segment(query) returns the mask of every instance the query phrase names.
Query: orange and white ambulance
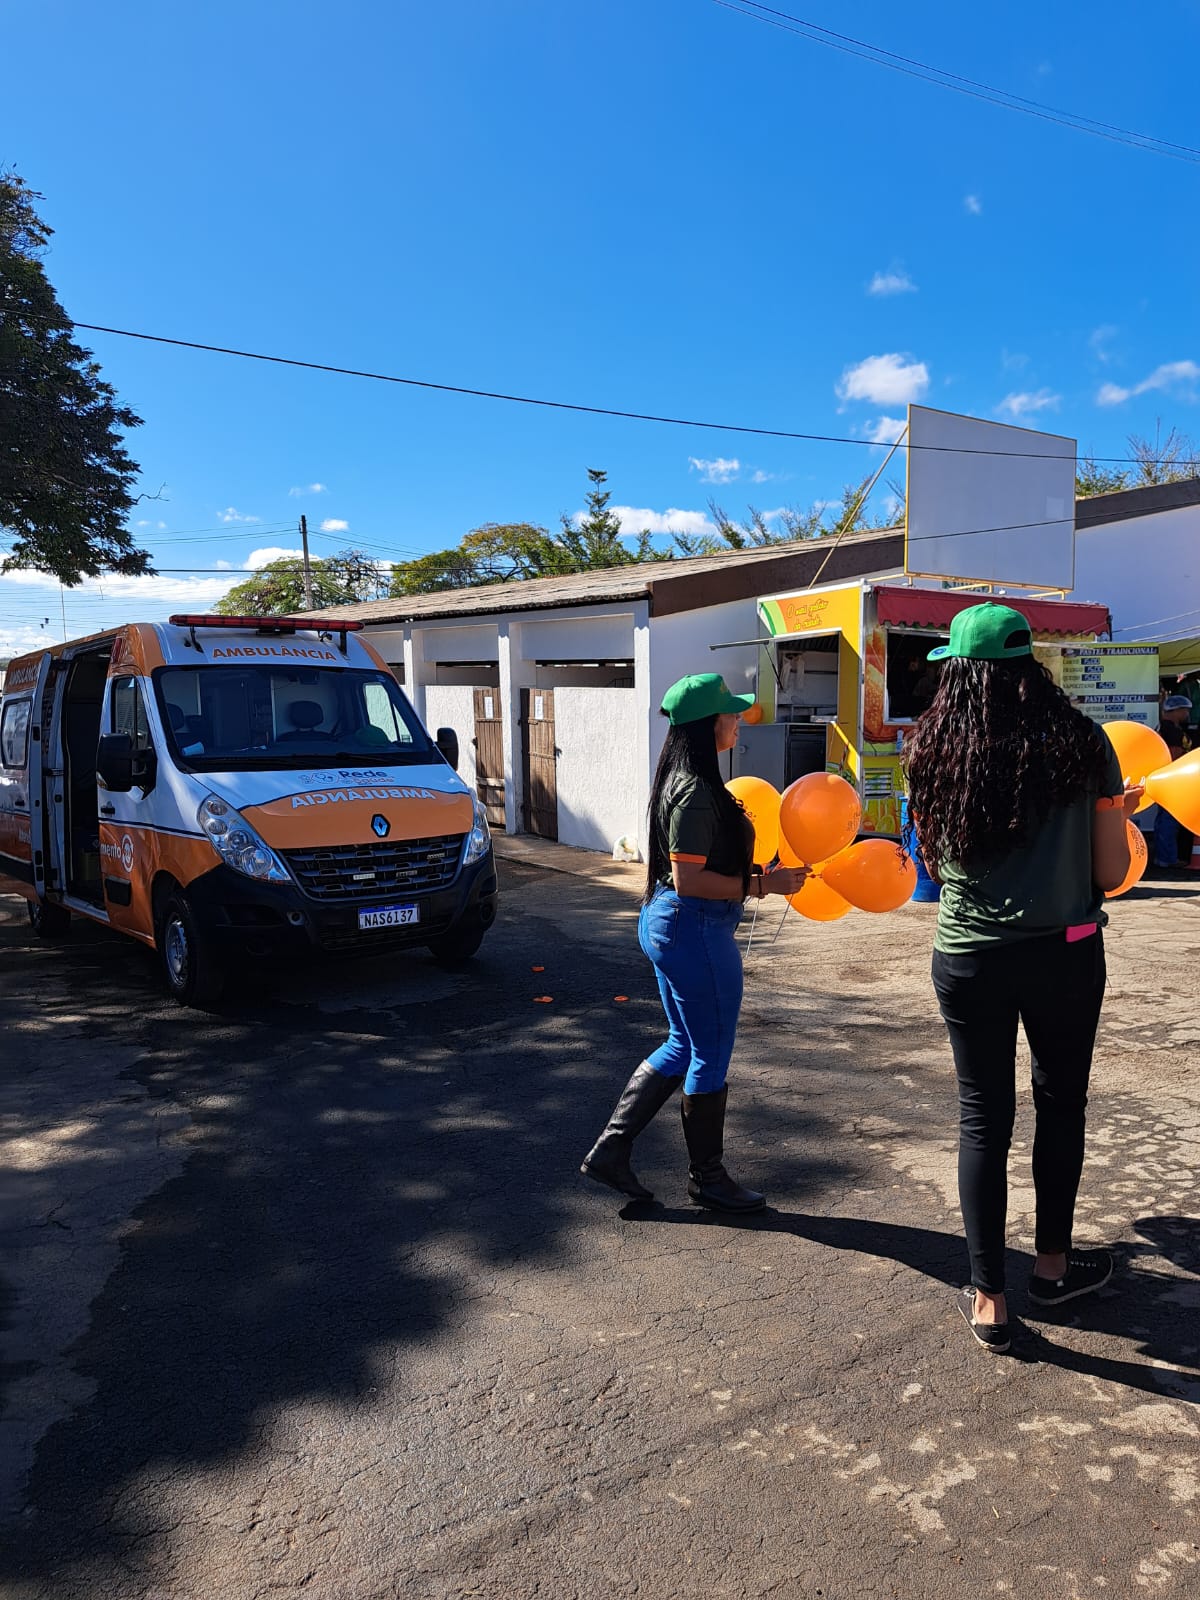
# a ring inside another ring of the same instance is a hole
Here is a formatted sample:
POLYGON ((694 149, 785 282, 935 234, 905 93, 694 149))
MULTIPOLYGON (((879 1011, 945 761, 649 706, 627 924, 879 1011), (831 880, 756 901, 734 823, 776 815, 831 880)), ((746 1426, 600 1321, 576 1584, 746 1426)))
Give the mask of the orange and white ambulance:
POLYGON ((202 1005, 216 998, 229 966, 301 951, 421 944, 451 963, 474 954, 497 913, 497 880, 485 810, 457 774, 457 738, 448 728, 431 740, 389 669, 351 621, 176 615, 167 624, 133 624, 12 660, 0 700, 0 888, 26 897, 32 926, 46 937, 62 936, 77 915, 126 933, 158 951, 168 988, 181 1003, 202 1005))

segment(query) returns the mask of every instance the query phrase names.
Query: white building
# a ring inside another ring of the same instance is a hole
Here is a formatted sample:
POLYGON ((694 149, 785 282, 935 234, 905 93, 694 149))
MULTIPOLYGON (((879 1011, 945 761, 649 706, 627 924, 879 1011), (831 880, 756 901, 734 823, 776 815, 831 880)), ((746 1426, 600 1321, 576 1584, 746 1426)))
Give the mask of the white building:
POLYGON ((1116 642, 1178 642, 1184 648, 1161 652, 1162 663, 1174 672, 1200 669, 1200 477, 1176 483, 1119 491, 1076 502, 1075 597, 1106 602, 1113 617, 1113 637, 1116 642))
MULTIPOLYGON (((688 672, 721 671, 735 692, 756 689, 758 597, 856 578, 904 578, 904 531, 897 529, 831 541, 813 541, 366 603, 325 613, 354 616, 365 622, 371 641, 395 670, 426 726, 454 728, 460 743, 460 771, 486 802, 494 826, 607 853, 622 836, 635 839, 644 854, 648 792, 666 728, 657 711, 667 686, 688 672)), ((1189 665, 1200 670, 1200 478, 1176 484, 1113 493, 1077 502, 1074 598, 1108 605, 1117 642, 1180 641, 1189 665)))
POLYGON ((366 603, 335 610, 365 622, 371 642, 393 667, 427 728, 453 727, 460 741, 460 772, 486 802, 493 825, 511 833, 531 832, 578 847, 609 852, 620 837, 632 837, 643 851, 650 784, 667 725, 657 712, 669 684, 688 673, 720 671, 736 693, 755 689, 758 627, 756 600, 759 595, 869 574, 901 572, 903 536, 894 530, 846 538, 837 545, 813 541, 366 603))

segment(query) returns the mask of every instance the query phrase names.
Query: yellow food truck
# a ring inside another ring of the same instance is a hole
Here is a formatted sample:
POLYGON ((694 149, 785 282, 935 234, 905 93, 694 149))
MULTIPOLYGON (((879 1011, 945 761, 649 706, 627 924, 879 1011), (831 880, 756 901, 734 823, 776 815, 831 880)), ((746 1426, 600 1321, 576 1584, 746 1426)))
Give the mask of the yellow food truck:
MULTIPOLYGON (((963 587, 865 579, 761 598, 758 689, 763 721, 742 729, 733 770, 762 776, 781 789, 808 771, 838 772, 859 788, 864 803, 863 831, 899 836, 903 793, 900 758, 904 733, 930 702, 936 686, 936 667, 927 660, 930 649, 947 641, 951 619, 962 609, 1001 595, 963 587)), ((1078 705, 1097 720, 1157 721, 1158 646, 1102 643, 1112 628, 1106 605, 1062 599, 1027 598, 1009 593, 1002 597, 1029 618, 1038 654, 1078 705)))

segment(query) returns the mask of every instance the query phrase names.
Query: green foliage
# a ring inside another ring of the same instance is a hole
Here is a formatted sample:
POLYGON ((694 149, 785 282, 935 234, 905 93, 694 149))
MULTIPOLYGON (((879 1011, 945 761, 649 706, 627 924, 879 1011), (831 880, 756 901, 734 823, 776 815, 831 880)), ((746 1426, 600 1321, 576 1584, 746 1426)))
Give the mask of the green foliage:
MULTIPOLYGON (((301 558, 288 556, 271 561, 228 592, 215 608, 218 613, 226 615, 261 616, 291 615, 305 610, 303 563, 301 558)), ((310 564, 313 609, 323 609, 386 597, 389 579, 380 566, 360 551, 347 549, 327 558, 313 559, 310 564)))
POLYGON ((563 513, 558 533, 530 523, 487 523, 466 534, 458 546, 393 566, 391 594, 396 597, 540 577, 558 576, 659 558, 652 548, 649 532, 639 534, 632 549, 620 530, 620 519, 609 509, 610 493, 605 487, 606 473, 596 469, 588 469, 590 487, 586 497, 587 509, 577 521, 563 513))
POLYGON ((141 574, 151 570, 148 554, 137 548, 125 521, 136 497, 130 492, 140 470, 123 447, 122 433, 141 425, 133 411, 118 404, 114 389, 100 377, 100 366, 72 338, 72 325, 46 275, 41 258, 53 231, 37 215, 34 203, 41 198, 15 173, 0 174, 0 526, 14 537, 5 567, 43 570, 68 586, 101 573, 141 574))
POLYGON ((840 501, 835 504, 820 502, 809 508, 783 507, 769 524, 764 514, 754 506, 748 507, 746 520, 734 522, 714 500, 709 500, 709 511, 717 531, 715 536, 675 536, 676 547, 685 555, 718 553, 723 550, 769 546, 794 541, 834 537, 847 533, 881 530, 897 526, 903 521, 903 486, 889 481, 888 490, 899 508, 875 514, 868 514, 866 492, 872 478, 868 475, 858 482, 843 486, 840 501))
POLYGON ((1076 479, 1076 493, 1079 499, 1120 490, 1180 482, 1200 476, 1200 449, 1192 439, 1174 426, 1170 427, 1164 440, 1159 418, 1153 440, 1137 434, 1128 435, 1126 441, 1132 460, 1130 467, 1112 467, 1099 464, 1090 453, 1080 458, 1076 479))

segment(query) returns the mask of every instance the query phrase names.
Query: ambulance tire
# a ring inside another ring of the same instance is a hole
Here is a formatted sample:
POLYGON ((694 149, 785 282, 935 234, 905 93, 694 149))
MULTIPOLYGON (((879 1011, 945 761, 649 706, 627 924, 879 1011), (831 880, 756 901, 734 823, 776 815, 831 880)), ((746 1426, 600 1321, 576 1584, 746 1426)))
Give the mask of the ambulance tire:
POLYGON ((177 891, 169 896, 163 907, 157 934, 157 943, 166 985, 172 997, 183 1006, 207 1009, 220 998, 226 984, 226 972, 213 953, 197 922, 193 911, 185 895, 177 891))
POLYGON ((454 928, 447 934, 429 941, 428 947, 439 964, 452 967, 469 960, 476 954, 483 941, 488 925, 473 917, 454 928))
POLYGON ((66 937, 70 930, 72 920, 70 913, 60 906, 40 901, 29 900, 26 905, 31 929, 41 938, 47 940, 58 940, 66 937))

